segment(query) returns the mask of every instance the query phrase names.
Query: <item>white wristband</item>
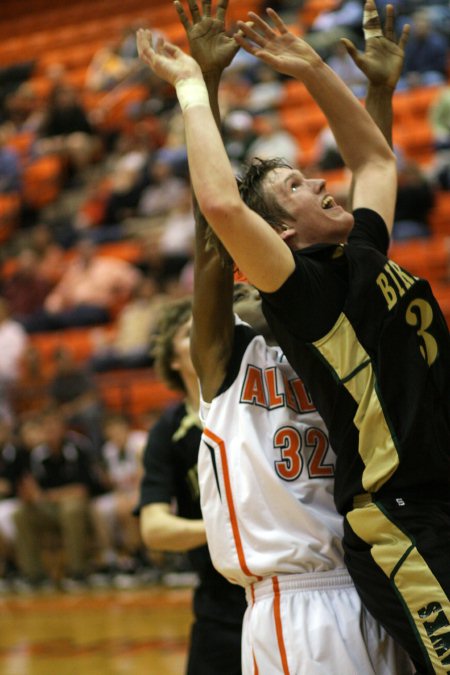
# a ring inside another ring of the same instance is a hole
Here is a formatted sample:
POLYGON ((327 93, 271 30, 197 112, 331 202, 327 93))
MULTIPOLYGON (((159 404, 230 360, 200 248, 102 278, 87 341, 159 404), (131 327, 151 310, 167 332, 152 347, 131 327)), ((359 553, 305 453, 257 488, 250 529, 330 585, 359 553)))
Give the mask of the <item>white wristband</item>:
POLYGON ((176 92, 182 111, 194 106, 204 106, 209 107, 209 95, 205 84, 203 80, 196 78, 188 78, 176 84, 176 92))
POLYGON ((383 34, 379 18, 378 12, 375 10, 369 10, 371 11, 364 10, 363 19, 363 28, 364 36, 365 40, 376 37, 383 37, 383 34))

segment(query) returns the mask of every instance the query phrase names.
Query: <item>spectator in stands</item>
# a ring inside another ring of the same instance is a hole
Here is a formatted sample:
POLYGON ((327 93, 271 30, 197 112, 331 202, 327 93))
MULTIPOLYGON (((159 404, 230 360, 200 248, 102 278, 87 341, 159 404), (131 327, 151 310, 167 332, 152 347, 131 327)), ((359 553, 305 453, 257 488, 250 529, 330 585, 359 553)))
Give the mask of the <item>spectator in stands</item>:
POLYGON ((125 60, 120 51, 121 45, 120 40, 116 40, 108 43, 95 52, 89 64, 86 72, 85 85, 88 90, 98 92, 102 92, 111 90, 127 77, 130 71, 130 63, 125 60))
MULTIPOLYGON (((147 433, 134 427, 124 415, 112 413, 105 418, 103 426, 106 442, 102 445, 101 456, 105 469, 107 492, 92 501, 92 513, 100 554, 98 560, 99 565, 98 570, 113 574, 118 572, 134 574, 140 566, 143 545, 139 530, 139 524, 132 512, 138 500, 139 488, 143 470, 142 459, 147 433)), ((116 580, 120 583, 120 578, 116 580)))
POLYGON ((285 23, 289 24, 291 23, 295 24, 301 10, 308 2, 308 0, 265 0, 262 4, 261 10, 254 10, 260 13, 267 8, 272 8, 281 16, 285 23))
POLYGON ((232 110, 224 117, 223 124, 223 137, 228 156, 236 172, 240 170, 242 162, 244 162, 249 148, 256 138, 256 134, 253 116, 247 111, 236 108, 232 110))
POLYGON ((367 79, 363 72, 358 67, 353 59, 348 52, 344 44, 338 40, 331 48, 331 53, 326 62, 348 86, 358 98, 364 98, 366 94, 367 84, 367 79))
POLYGON ((41 103, 33 88, 28 81, 18 87, 15 91, 6 96, 5 103, 5 120, 15 133, 27 132, 36 133, 42 123, 43 113, 41 103))
MULTIPOLYGON (((411 23, 413 14, 417 11, 426 8, 433 28, 438 32, 448 37, 450 34, 450 10, 448 0, 429 0, 426 2, 423 0, 395 0, 395 4, 396 8, 396 20, 397 32, 399 33, 405 23, 411 23)), ((382 0, 382 4, 386 5, 389 0, 382 0)))
POLYGON ((343 168, 344 164, 342 157, 340 153, 334 136, 329 126, 327 124, 319 133, 315 139, 314 148, 314 154, 313 163, 314 169, 325 171, 343 168))
POLYGON ((11 317, 21 323, 28 316, 42 310, 45 299, 51 290, 52 286, 48 279, 43 276, 41 270, 39 257, 36 251, 30 247, 24 247, 17 255, 15 259, 16 264, 14 271, 2 281, 1 288, 3 297, 8 301, 11 317))
POLYGON ((28 454, 13 435, 11 421, 0 417, 0 576, 2 580, 0 584, 0 590, 10 590, 10 583, 13 579, 16 569, 16 559, 15 555, 16 543, 16 529, 14 519, 14 515, 18 508, 21 485, 28 470, 28 454))
POLYGON ((48 395, 52 404, 56 405, 69 428, 83 433, 90 441, 97 456, 100 454, 100 449, 104 439, 102 433, 103 405, 95 382, 87 368, 84 364, 77 363, 72 352, 67 348, 62 346, 54 350, 54 369, 48 384, 48 395))
POLYGON ((150 217, 167 215, 170 211, 171 207, 184 192, 186 185, 186 181, 176 175, 170 162, 160 155, 150 166, 149 175, 150 183, 143 191, 139 200, 136 213, 140 216, 150 217))
POLYGON ((51 92, 43 120, 38 131, 39 138, 36 144, 36 150, 41 154, 55 153, 61 156, 66 164, 68 178, 79 177, 81 171, 89 165, 99 153, 101 149, 100 135, 92 124, 74 87, 66 83, 57 85, 51 92))
POLYGON ((68 431, 62 415, 57 409, 49 409, 42 413, 40 421, 45 440, 32 449, 30 455, 30 480, 23 492, 20 505, 15 515, 15 522, 17 530, 17 560, 23 578, 22 589, 27 590, 37 589, 47 582, 48 575, 42 559, 42 554, 46 532, 61 535, 66 562, 66 576, 62 581, 63 588, 69 591, 84 587, 89 570, 90 518, 90 497, 101 489, 100 474, 94 462, 90 445, 86 438, 68 431))
POLYGON ((430 236, 429 214, 434 204, 434 191, 430 182, 418 163, 412 160, 403 160, 398 166, 398 180, 397 197, 392 235, 393 241, 403 241, 413 238, 425 238, 430 236))
POLYGON ((82 327, 105 323, 111 320, 113 314, 128 300, 140 277, 139 272, 129 263, 116 258, 98 255, 93 242, 85 238, 79 240, 76 246, 76 255, 67 265, 66 270, 58 284, 46 298, 43 309, 24 319, 24 326, 28 332, 55 330, 76 326, 82 327))
POLYGON ((414 13, 411 19, 411 33, 405 51, 404 71, 397 88, 399 90, 422 86, 440 85, 446 82, 447 76, 448 44, 446 38, 432 28, 428 8, 423 8, 414 13))
POLYGON ((192 257, 195 228, 191 192, 188 185, 184 185, 172 205, 161 225, 161 234, 159 238, 159 248, 162 256, 167 259, 168 258, 180 260, 180 266, 189 261, 192 257))
POLYGON ((278 108, 279 103, 283 95, 283 84, 278 73, 261 62, 252 70, 253 83, 248 93, 246 104, 246 109, 253 115, 266 113, 278 108))
POLYGON ((0 194, 17 193, 20 191, 22 184, 22 167, 18 153, 14 148, 7 144, 11 134, 11 132, 7 125, 2 125, 0 128, 0 194))
MULTIPOLYGON (((430 105, 428 112, 428 121, 432 130, 434 141, 434 146, 437 152, 436 163, 438 166, 437 174, 442 166, 448 172, 450 143, 450 86, 444 86, 437 97, 430 105)), ((450 184, 447 177, 447 189, 450 184)))
POLYGON ((10 419, 13 413, 11 401, 14 386, 20 376, 21 361, 23 357, 28 344, 28 337, 22 325, 17 321, 11 318, 9 306, 7 302, 4 298, 0 298, 0 415, 10 419))
POLYGON ((97 181, 91 182, 85 195, 84 202, 74 220, 75 229, 79 231, 100 225, 98 234, 109 232, 119 225, 119 231, 125 217, 134 213, 143 189, 148 183, 147 168, 151 163, 156 147, 156 140, 150 129, 145 124, 137 123, 132 131, 120 134, 109 157, 103 174, 97 181))
POLYGON ((362 34, 363 0, 336 0, 334 9, 321 11, 313 22, 308 32, 304 35, 304 39, 325 59, 329 58, 336 43, 340 38, 344 37, 352 40, 355 44, 360 45, 362 40, 362 34))
POLYGON ((246 152, 246 160, 250 160, 255 157, 262 159, 274 157, 283 157, 290 165, 298 165, 301 160, 301 154, 302 150, 299 143, 293 134, 292 134, 283 127, 279 112, 275 111, 258 116, 255 120, 255 124, 258 134, 257 138, 251 143, 246 152))
POLYGON ((44 222, 39 222, 28 232, 29 240, 29 245, 34 249, 38 256, 39 260, 39 270, 42 276, 46 278, 49 283, 53 285, 60 280, 67 265, 67 261, 63 247, 57 240, 55 234, 49 225, 44 222))
POLYGON ((106 332, 99 328, 93 335, 94 343, 93 354, 88 364, 93 371, 100 372, 123 368, 137 368, 150 366, 153 362, 150 352, 152 336, 159 312, 165 301, 165 296, 159 292, 159 285, 153 277, 147 276, 142 279, 137 286, 131 298, 118 315, 113 332, 106 332))
POLYGON ((160 234, 157 228, 152 228, 147 233, 142 245, 141 254, 139 260, 135 263, 137 268, 146 276, 152 277, 156 280, 160 292, 166 295, 171 295, 169 289, 173 284, 177 284, 181 273, 185 265, 185 258, 176 256, 164 256, 159 245, 160 234))

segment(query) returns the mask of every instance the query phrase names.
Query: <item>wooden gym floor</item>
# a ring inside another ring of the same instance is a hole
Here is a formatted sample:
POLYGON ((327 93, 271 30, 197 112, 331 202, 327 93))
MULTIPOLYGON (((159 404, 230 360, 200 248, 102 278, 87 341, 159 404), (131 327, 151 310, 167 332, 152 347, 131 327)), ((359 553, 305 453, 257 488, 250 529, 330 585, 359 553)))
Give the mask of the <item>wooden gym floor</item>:
POLYGON ((192 619, 191 608, 192 589, 168 589, 155 586, 141 589, 90 591, 81 593, 67 594, 57 592, 35 595, 7 595, 0 597, 0 675, 183 675, 190 624, 192 619))

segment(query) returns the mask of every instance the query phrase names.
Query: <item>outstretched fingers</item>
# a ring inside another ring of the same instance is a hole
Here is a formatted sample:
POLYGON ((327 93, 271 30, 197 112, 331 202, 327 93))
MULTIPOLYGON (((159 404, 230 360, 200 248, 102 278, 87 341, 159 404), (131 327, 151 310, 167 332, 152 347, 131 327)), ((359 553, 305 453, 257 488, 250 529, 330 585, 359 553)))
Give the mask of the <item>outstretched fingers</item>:
POLYGON ((182 5, 180 1, 179 0, 175 0, 174 3, 175 8, 179 16, 181 23, 187 32, 190 28, 190 23, 182 5))
POLYGON ((352 41, 347 38, 341 38, 340 41, 345 47, 348 53, 355 62, 357 65, 360 55, 358 51, 358 50, 352 41))
POLYGON ((234 36, 239 45, 241 46, 251 53, 254 53, 255 49, 250 43, 246 42, 247 39, 254 43, 260 47, 264 47, 265 42, 265 38, 258 33, 253 27, 253 22, 252 24, 246 23, 242 21, 238 21, 237 23, 239 30, 234 36))
POLYGON ((211 15, 211 0, 203 0, 202 4, 203 12, 203 16, 206 17, 210 17, 211 15))
POLYGON ((192 18, 194 22, 194 23, 200 21, 201 17, 199 9, 197 4, 197 0, 188 0, 188 4, 192 18))
POLYGON ((264 35, 266 39, 272 39, 277 36, 272 27, 258 15, 251 11, 248 14, 252 21, 255 26, 264 35))
POLYGON ((220 21, 224 22, 225 20, 227 10, 228 6, 228 0, 219 0, 216 11, 216 18, 220 21))
POLYGON ((272 8, 268 8, 267 13, 269 16, 273 21, 275 25, 278 29, 281 34, 289 32, 287 27, 286 25, 278 14, 272 8))
POLYGON ((401 49, 404 50, 408 41, 410 33, 410 26, 409 24, 405 24, 402 30, 402 32, 398 43, 401 49))
POLYGON ((384 26, 384 36, 390 40, 395 42, 395 16, 394 9, 393 5, 389 4, 386 7, 386 12, 384 26))
POLYGON ((144 29, 139 29, 137 32, 137 45, 139 57, 144 60, 152 62, 154 55, 153 45, 151 31, 144 29))

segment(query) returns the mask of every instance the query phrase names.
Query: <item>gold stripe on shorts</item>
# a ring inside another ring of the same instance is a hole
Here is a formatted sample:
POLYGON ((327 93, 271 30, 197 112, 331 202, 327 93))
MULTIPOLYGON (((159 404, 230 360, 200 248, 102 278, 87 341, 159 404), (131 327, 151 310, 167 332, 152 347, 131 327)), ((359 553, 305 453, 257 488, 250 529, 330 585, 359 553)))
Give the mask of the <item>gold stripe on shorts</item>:
POLYGON ((413 540, 393 523, 377 504, 370 503, 361 508, 357 508, 347 514, 347 519, 355 534, 371 546, 371 554, 378 567, 383 571, 397 591, 398 597, 409 614, 412 623, 434 670, 437 675, 447 675, 450 671, 450 602, 438 581, 417 549, 413 540))

